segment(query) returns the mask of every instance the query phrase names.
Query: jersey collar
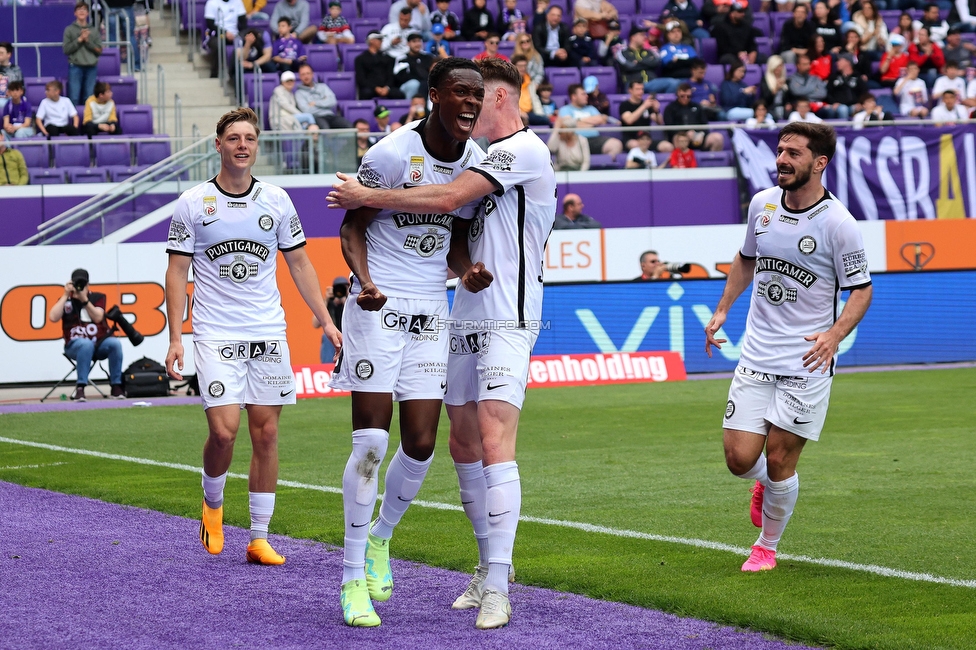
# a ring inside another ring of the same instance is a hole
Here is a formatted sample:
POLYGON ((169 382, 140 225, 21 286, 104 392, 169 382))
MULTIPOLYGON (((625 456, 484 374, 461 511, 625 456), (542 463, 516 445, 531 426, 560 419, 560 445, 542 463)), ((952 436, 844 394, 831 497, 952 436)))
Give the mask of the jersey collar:
POLYGON ((489 145, 493 145, 513 137, 518 134, 530 130, 527 126, 513 133, 495 140, 489 143, 489 145))
POLYGON ((786 190, 782 190, 781 199, 781 205, 782 209, 791 214, 803 214, 809 211, 815 207, 820 203, 826 200, 833 198, 825 187, 823 196, 813 204, 802 209, 796 210, 791 209, 786 206, 785 199, 786 190))
POLYGON ((217 177, 215 176, 210 181, 220 193, 230 198, 243 198, 248 196, 252 191, 257 181, 252 175, 251 182, 247 190, 240 194, 236 194, 230 193, 221 188, 217 182, 217 177))
POLYGON ((425 126, 430 116, 428 116, 419 121, 417 125, 414 129, 418 134, 426 152, 434 159, 446 163, 455 163, 461 160, 467 150, 468 144, 466 140, 460 154, 455 160, 442 160, 431 150, 426 139, 424 126, 425 126))

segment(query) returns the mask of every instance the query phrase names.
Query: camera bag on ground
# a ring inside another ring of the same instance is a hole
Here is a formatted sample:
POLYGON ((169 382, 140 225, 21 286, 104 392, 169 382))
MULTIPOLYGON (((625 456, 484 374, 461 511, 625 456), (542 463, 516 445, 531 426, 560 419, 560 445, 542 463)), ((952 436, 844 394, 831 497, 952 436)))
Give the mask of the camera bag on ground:
POLYGON ((132 363, 123 373, 123 386, 126 397, 152 397, 167 396, 169 392, 169 380, 164 366, 154 360, 144 357, 132 363))

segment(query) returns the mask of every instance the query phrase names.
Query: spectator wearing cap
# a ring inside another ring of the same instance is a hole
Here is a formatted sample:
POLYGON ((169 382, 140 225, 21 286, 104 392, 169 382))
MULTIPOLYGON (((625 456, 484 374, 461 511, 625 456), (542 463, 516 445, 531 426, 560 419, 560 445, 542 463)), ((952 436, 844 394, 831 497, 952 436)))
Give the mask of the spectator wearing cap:
POLYGON ((673 93, 676 89, 681 80, 688 79, 691 75, 692 62, 697 59, 697 53, 694 48, 682 42, 683 36, 681 25, 678 21, 672 21, 664 25, 667 37, 667 43, 660 48, 660 56, 662 64, 661 71, 662 77, 673 79, 673 87, 665 92, 673 93))
POLYGON ((599 112, 595 107, 588 105, 588 95, 581 84, 571 84, 568 89, 570 102, 558 110, 559 117, 570 117, 575 119, 578 127, 582 127, 577 132, 580 137, 586 139, 591 155, 604 154, 614 157, 622 152, 623 146, 620 140, 597 131, 595 127, 605 126, 609 122, 609 117, 599 112))
POLYGON ((296 82, 296 74, 290 70, 281 73, 280 85, 276 87, 272 93, 269 105, 269 122, 272 130, 279 131, 297 131, 301 130, 318 131, 319 129, 314 116, 310 113, 302 112, 299 108, 294 93, 296 82))
POLYGON ((673 20, 682 21, 689 29, 692 36, 697 39, 710 38, 711 34, 705 27, 701 12, 692 0, 670 0, 661 12, 660 21, 665 24, 673 20))
POLYGON ((879 70, 880 74, 880 83, 882 87, 893 88, 898 80, 902 77, 902 71, 906 69, 909 59, 908 53, 905 49, 906 41, 905 37, 899 34, 890 34, 889 39, 890 48, 882 57, 879 70))
POLYGON ((582 84, 584 90, 587 94, 587 101, 588 105, 594 107, 601 113, 610 116, 610 101, 608 97, 599 87, 599 79, 593 75, 589 75, 583 79, 582 84))
POLYGON ((328 7, 328 13, 323 17, 318 29, 317 37, 320 42, 331 44, 342 43, 352 43, 356 41, 347 20, 342 14, 342 5, 340 0, 330 0, 328 7))
MULTIPOLYGON (((533 30, 533 38, 535 49, 542 55, 545 65, 563 67, 570 65, 567 48, 569 43, 570 31, 562 21, 563 10, 557 5, 551 5, 544 15, 540 13, 536 13, 533 30)), ((540 3, 543 8, 546 4, 540 3)))
POLYGON ((595 54, 595 50, 593 40, 588 31, 587 20, 579 18, 574 21, 571 35, 569 39, 567 50, 569 60, 571 65, 576 67, 592 65, 595 54))
POLYGON ((720 63, 728 64, 737 59, 747 64, 763 63, 764 59, 758 52, 753 28, 745 20, 746 6, 739 1, 733 3, 725 20, 716 25, 712 31, 717 47, 720 63))
MULTIPOLYGON (((672 102, 664 109, 663 118, 666 125, 673 126, 687 126, 691 127, 705 125, 709 122, 704 111, 700 105, 692 101, 692 87, 686 83, 681 83, 678 88, 676 94, 676 100, 672 102)), ((721 150, 724 146, 724 136, 720 133, 714 132, 710 133, 704 130, 695 129, 687 131, 681 131, 688 134, 691 148, 713 151, 721 150)))
POLYGON ((397 15, 397 21, 389 23, 382 28, 381 33, 383 38, 381 48, 383 52, 395 60, 406 54, 409 48, 407 38, 416 31, 410 26, 412 11, 409 7, 402 7, 397 15))
POLYGON ((617 53, 627 47, 627 43, 621 36, 621 26, 618 20, 609 20, 607 26, 608 30, 606 35, 601 39, 597 39, 594 41, 596 56, 602 66, 614 66, 614 58, 617 53))
POLYGON ((467 41, 484 40, 492 29, 495 21, 493 16, 486 8, 487 0, 473 0, 472 6, 465 12, 461 26, 461 30, 462 38, 467 41))
POLYGON ((809 20, 809 5, 800 3, 794 6, 792 12, 792 20, 783 24, 780 33, 780 39, 777 50, 785 63, 795 63, 797 55, 808 53, 809 44, 815 34, 815 28, 809 20))
POLYGON ((276 5, 271 17, 270 25, 277 25, 282 17, 288 18, 291 22, 293 28, 303 43, 309 43, 316 35, 318 27, 310 24, 310 7, 307 0, 281 0, 276 5))
POLYGON ((633 82, 638 81, 642 83, 646 92, 668 92, 673 82, 669 79, 658 79, 655 74, 660 65, 660 58, 653 52, 645 47, 646 34, 640 27, 634 26, 631 30, 627 48, 619 50, 615 58, 615 62, 620 72, 620 76, 627 87, 633 82))
POLYGON ((401 11, 405 8, 410 9, 411 13, 409 24, 411 31, 419 33, 425 38, 429 37, 432 25, 431 18, 431 14, 425 2, 418 0, 398 0, 392 3, 388 15, 388 23, 394 23, 398 22, 398 18, 401 11))
POLYGON ((849 53, 843 53, 837 58, 835 71, 827 81, 827 92, 826 103, 819 114, 826 119, 837 119, 846 120, 855 113, 861 110, 860 99, 868 91, 866 82, 854 73, 853 58, 849 53))
POLYGON ((296 73, 299 65, 307 59, 305 46, 291 28, 291 21, 287 18, 282 18, 277 25, 278 37, 274 42, 272 61, 280 73, 289 70, 296 73))
POLYGON ((414 32, 407 37, 408 47, 407 53, 396 60, 394 64, 394 81, 406 98, 411 99, 417 97, 426 98, 428 89, 427 80, 430 69, 434 62, 434 57, 423 51, 423 39, 419 33, 414 32))
POLYGON ((445 59, 453 55, 450 41, 444 37, 446 29, 443 23, 437 22, 432 25, 431 30, 431 39, 425 43, 424 49, 429 54, 433 56, 435 60, 445 59))
POLYGON ((377 132, 387 134, 399 127, 399 124, 393 125, 391 123, 391 114, 388 108, 383 105, 378 105, 374 110, 373 114, 377 125, 376 130, 377 132))
POLYGON ((489 32, 484 41, 484 45, 485 49, 481 52, 474 56, 474 60, 480 60, 492 58, 502 59, 500 60, 508 61, 509 59, 506 55, 499 53, 500 37, 497 33, 489 32))
POLYGON ((433 25, 440 24, 444 27, 442 32, 444 40, 451 41, 457 38, 460 33, 460 19, 454 12, 450 10, 450 0, 437 0, 436 5, 437 9, 431 13, 432 31, 433 34, 433 25))
POLYGON ((365 100, 376 98, 393 99, 403 99, 404 95, 395 83, 393 69, 395 60, 381 51, 383 35, 378 32, 371 32, 367 38, 367 49, 355 58, 354 66, 359 98, 365 100))
POLYGON ((574 25, 576 20, 582 19, 586 21, 590 37, 596 39, 602 38, 607 34, 609 21, 619 19, 617 10, 608 0, 575 0, 574 5, 574 25))
POLYGON ((299 67, 298 76, 300 83, 295 92, 297 105, 301 112, 311 114, 320 129, 343 129, 352 128, 352 124, 347 120, 335 112, 337 104, 336 96, 327 84, 315 81, 314 73, 310 65, 306 63, 299 67))

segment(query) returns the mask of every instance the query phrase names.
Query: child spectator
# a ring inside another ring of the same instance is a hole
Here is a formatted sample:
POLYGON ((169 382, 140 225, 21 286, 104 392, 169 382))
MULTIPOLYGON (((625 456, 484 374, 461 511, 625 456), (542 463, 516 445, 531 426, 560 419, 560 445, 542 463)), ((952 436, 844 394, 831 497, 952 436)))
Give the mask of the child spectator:
POLYGON ((557 112, 558 108, 552 98, 553 87, 548 82, 544 82, 537 87, 537 97, 533 104, 533 114, 543 116, 549 124, 553 124, 557 118, 557 112))
POLYGON ((860 129, 872 122, 891 121, 894 119, 889 113, 885 112, 881 106, 877 104, 876 98, 872 94, 868 93, 860 98, 862 110, 854 115, 852 119, 854 129, 860 129))
POLYGON ((0 121, 3 131, 9 136, 16 138, 32 137, 36 132, 33 126, 32 107, 29 102, 24 96, 24 86, 22 81, 11 81, 7 89, 8 101, 0 114, 0 121))
POLYGON ((425 43, 424 49, 429 54, 433 56, 435 60, 444 59, 452 56, 451 45, 449 41, 445 39, 445 35, 446 31, 443 23, 433 23, 431 30, 431 40, 425 43))
POLYGON ((570 65, 578 67, 592 65, 595 54, 595 49, 593 44, 593 40, 588 31, 588 24, 586 19, 578 18, 573 25, 572 31, 567 48, 568 58, 570 65))
POLYGON ((788 122, 798 122, 821 123, 824 121, 814 113, 811 109, 810 101, 805 98, 798 98, 795 103, 795 110, 789 115, 788 122))
POLYGON ((9 86, 13 81, 23 81, 23 74, 21 68, 11 62, 11 57, 13 53, 13 45, 8 42, 0 42, 0 112, 9 99, 9 86))
POLYGON ((905 76, 896 84, 893 93, 899 98, 901 115, 915 117, 924 118, 928 116, 928 94, 925 82, 919 78, 919 64, 914 61, 909 61, 906 70, 905 76))
POLYGON ((947 125, 954 126, 958 121, 970 119, 970 109, 958 103, 958 99, 955 90, 948 89, 943 92, 943 103, 933 108, 931 115, 931 119, 935 121, 937 126, 947 125))
POLYGON ((771 129, 776 128, 776 123, 771 114, 769 114, 767 106, 764 102, 760 101, 753 106, 754 116, 745 120, 745 129, 771 129))
POLYGON ((690 148, 691 141, 689 136, 683 132, 679 132, 674 135, 673 140, 674 149, 669 158, 659 165, 659 169, 668 167, 677 169, 686 168, 698 168, 697 159, 694 152, 690 148))
POLYGON ((110 84, 106 82, 96 82, 94 90, 94 94, 86 99, 82 127, 82 132, 90 137, 94 136, 100 133, 117 135, 122 133, 116 112, 116 108, 110 84))
POLYGON ((61 96, 63 86, 59 80, 51 80, 45 86, 46 97, 41 101, 36 114, 37 125, 40 132, 49 139, 64 133, 68 135, 78 135, 79 117, 74 104, 67 98, 61 96))
POLYGON ((432 32, 433 34, 433 26, 439 24, 443 25, 443 38, 448 41, 456 39, 460 31, 460 21, 458 17, 454 12, 450 10, 450 0, 437 0, 437 9, 431 13, 432 32))
POLYGON ((650 133, 643 131, 637 132, 636 142, 636 146, 629 151, 627 158, 625 167, 629 169, 642 168, 652 168, 656 166, 656 158, 654 153, 650 149, 652 143, 652 139, 650 133))
POLYGON ((942 102, 942 94, 947 90, 954 90, 959 101, 967 98, 966 89, 966 81, 960 75, 960 70, 958 64, 954 61, 948 61, 945 66, 945 74, 937 79, 932 90, 932 99, 942 102))
POLYGON ((274 43, 272 61, 279 72, 289 71, 297 72, 298 66, 307 59, 305 46, 292 30, 292 25, 289 18, 284 17, 279 20, 277 27, 278 38, 274 43))
POLYGON ((328 7, 328 15, 323 17, 317 32, 317 37, 320 42, 332 44, 335 43, 353 43, 355 39, 348 22, 342 14, 342 6, 340 0, 330 0, 328 7))
POLYGON ((521 10, 517 8, 517 0, 505 0, 504 5, 499 15, 497 26, 498 31, 502 36, 503 41, 516 40, 518 35, 527 33, 527 21, 521 10))

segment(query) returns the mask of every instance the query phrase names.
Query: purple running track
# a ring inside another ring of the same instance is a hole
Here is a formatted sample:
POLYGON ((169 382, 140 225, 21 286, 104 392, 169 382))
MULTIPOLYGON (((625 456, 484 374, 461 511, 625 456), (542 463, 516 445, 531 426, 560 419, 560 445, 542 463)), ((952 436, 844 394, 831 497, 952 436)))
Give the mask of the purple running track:
POLYGON ((801 648, 754 633, 631 606, 522 585, 512 585, 513 624, 501 630, 479 631, 474 628, 475 611, 453 612, 449 604, 467 585, 468 575, 394 559, 396 591, 392 601, 376 604, 384 623, 379 628, 355 629, 344 626, 338 602, 342 550, 316 542, 272 535, 269 541, 289 559, 283 567, 250 566, 243 561, 248 531, 225 526, 225 547, 222 555, 210 557, 198 542, 198 521, 151 511, 0 482, 0 499, 4 513, 0 528, 0 602, 4 602, 0 625, 3 648, 228 648, 471 648, 655 648, 665 650, 780 650, 801 648))

